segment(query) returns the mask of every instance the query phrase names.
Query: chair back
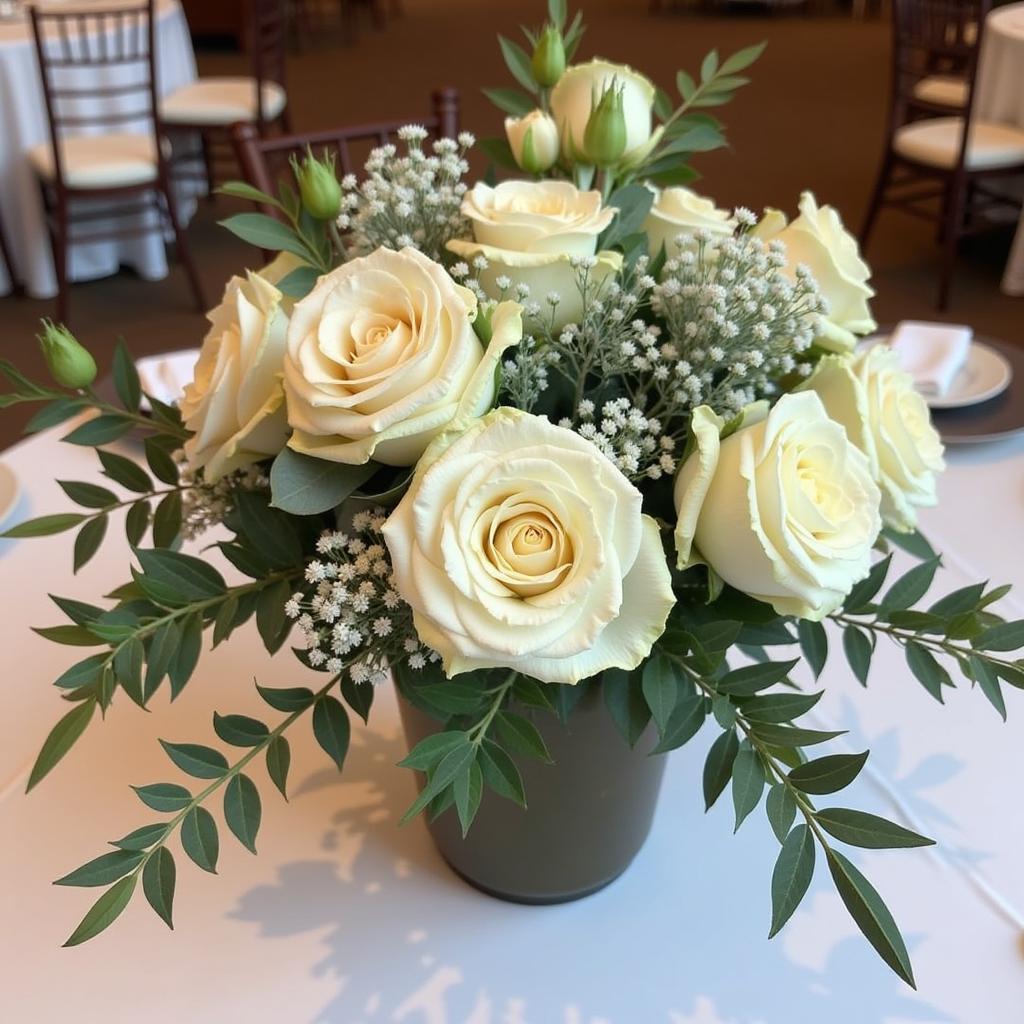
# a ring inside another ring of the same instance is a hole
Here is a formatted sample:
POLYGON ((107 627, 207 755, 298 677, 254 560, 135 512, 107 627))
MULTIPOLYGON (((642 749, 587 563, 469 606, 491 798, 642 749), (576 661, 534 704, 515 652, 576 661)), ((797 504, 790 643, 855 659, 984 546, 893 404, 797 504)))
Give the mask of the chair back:
POLYGON ((112 7, 29 7, 48 120, 57 182, 64 183, 61 140, 67 136, 122 131, 146 131, 156 135, 158 127, 154 17, 154 0, 128 6, 112 7))
POLYGON ((961 113, 966 118, 970 116, 983 25, 991 6, 991 0, 893 0, 893 114, 896 127, 923 116, 949 114, 950 106, 934 103, 915 95, 915 89, 922 79, 935 75, 949 75, 962 79, 966 85, 966 104, 961 113))
MULTIPOLYGON (((335 154, 341 174, 357 173, 371 148, 395 141, 399 128, 412 123, 423 126, 434 139, 457 136, 459 129, 459 93, 451 87, 435 91, 432 95, 432 115, 426 118, 417 117, 262 139, 252 124, 236 124, 232 132, 239 163, 246 181, 263 192, 274 194, 276 181, 287 172, 290 157, 304 154, 308 145, 316 155, 325 150, 335 154)), ((275 209, 264 207, 262 211, 275 216, 275 209)))
POLYGON ((287 36, 287 23, 286 0, 248 0, 248 44, 256 95, 257 124, 262 135, 269 120, 264 109, 264 83, 272 82, 285 87, 287 36))

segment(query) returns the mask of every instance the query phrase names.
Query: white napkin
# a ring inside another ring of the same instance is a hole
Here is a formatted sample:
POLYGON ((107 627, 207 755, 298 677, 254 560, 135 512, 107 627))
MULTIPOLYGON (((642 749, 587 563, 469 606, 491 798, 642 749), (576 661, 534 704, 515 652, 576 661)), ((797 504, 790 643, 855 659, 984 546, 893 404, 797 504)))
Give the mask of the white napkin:
POLYGON ((199 349, 189 349, 157 356, 148 357, 138 360, 136 364, 143 390, 165 404, 176 404, 182 396, 185 386, 192 381, 195 365, 199 353, 199 349))
POLYGON ((972 329, 966 326, 914 321, 902 321, 897 326, 890 339, 891 346, 898 354, 902 368, 914 378, 917 390, 925 396, 938 397, 946 394, 967 358, 972 337, 972 329))

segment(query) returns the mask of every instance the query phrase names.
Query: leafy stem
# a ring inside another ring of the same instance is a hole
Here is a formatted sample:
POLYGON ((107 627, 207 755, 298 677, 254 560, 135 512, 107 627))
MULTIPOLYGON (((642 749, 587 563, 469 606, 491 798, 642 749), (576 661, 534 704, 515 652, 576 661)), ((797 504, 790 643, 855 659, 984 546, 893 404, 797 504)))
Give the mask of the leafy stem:
POLYGON ((511 671, 505 679, 492 691, 493 695, 491 704, 484 716, 473 727, 468 734, 473 745, 479 747, 482 743, 495 716, 501 708, 507 695, 513 686, 518 676, 518 671, 511 671))

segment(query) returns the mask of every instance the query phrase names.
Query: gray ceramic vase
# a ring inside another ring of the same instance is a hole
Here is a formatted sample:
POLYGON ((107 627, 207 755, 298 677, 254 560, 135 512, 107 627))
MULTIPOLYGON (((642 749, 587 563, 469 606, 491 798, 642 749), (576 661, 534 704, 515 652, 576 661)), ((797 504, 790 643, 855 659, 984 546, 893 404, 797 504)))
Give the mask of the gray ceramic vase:
MULTIPOLYGON (((555 715, 518 706, 515 710, 531 719, 542 735, 555 762, 552 766, 532 759, 516 757, 525 784, 527 810, 485 788, 481 806, 467 837, 463 838, 455 810, 449 809, 427 826, 436 845, 451 868, 466 881, 491 896, 520 903, 547 904, 580 899, 608 885, 627 868, 644 843, 651 827, 665 767, 665 755, 647 756, 654 743, 653 735, 644 735, 634 749, 629 749, 602 703, 600 686, 593 686, 563 725, 555 715)), ((442 728, 441 724, 400 697, 399 706, 409 748, 442 728)))

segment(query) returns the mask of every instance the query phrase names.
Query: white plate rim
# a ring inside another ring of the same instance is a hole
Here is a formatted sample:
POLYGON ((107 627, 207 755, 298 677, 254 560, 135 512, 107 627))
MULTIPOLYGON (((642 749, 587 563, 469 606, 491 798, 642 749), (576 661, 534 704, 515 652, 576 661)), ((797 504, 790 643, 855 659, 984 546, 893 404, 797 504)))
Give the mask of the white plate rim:
POLYGON ((0 525, 4 525, 16 508, 20 500, 22 491, 20 481, 9 465, 0 460, 0 525))
POLYGON ((1013 368, 1006 356, 995 348, 979 340, 974 340, 971 344, 965 368, 978 356, 983 360, 989 360, 991 365, 998 366, 1002 373, 1000 379, 985 390, 964 395, 923 396, 931 409, 948 409, 961 408, 980 404, 993 398, 1005 391, 1013 379, 1013 368))

